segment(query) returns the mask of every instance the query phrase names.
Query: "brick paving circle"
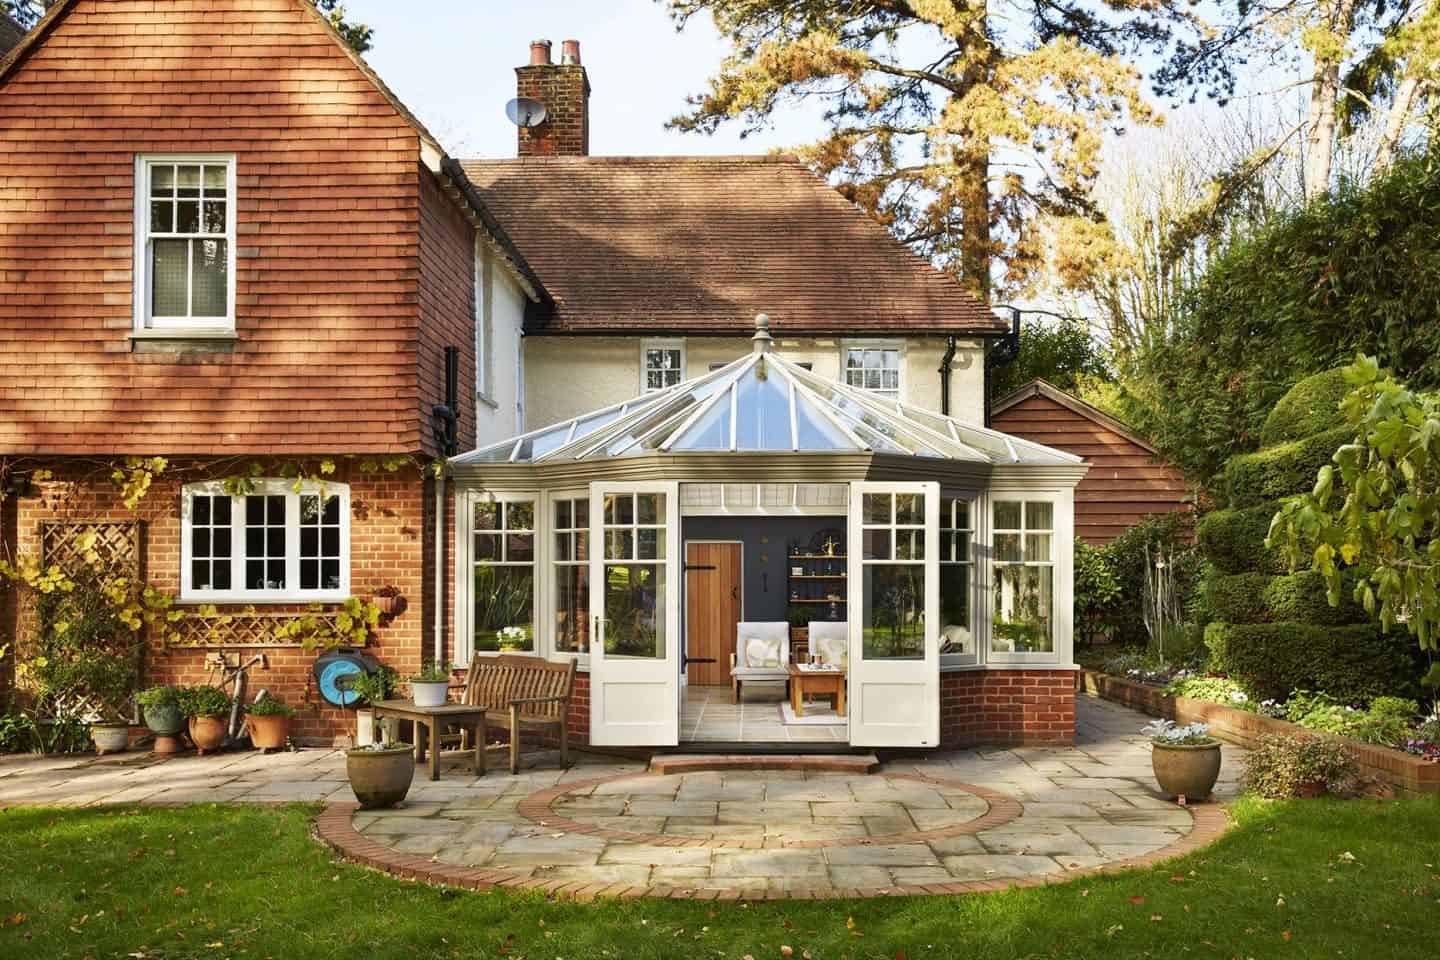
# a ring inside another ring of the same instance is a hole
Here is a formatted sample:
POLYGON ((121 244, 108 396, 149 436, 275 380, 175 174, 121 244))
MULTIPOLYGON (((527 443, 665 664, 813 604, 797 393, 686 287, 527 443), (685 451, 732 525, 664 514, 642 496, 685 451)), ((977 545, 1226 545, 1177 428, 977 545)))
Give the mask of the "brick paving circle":
POLYGON ((957 824, 929 830, 917 830, 870 836, 839 837, 824 839, 711 839, 617 830, 573 819, 555 811, 554 804, 565 796, 596 787, 634 779, 653 779, 658 776, 679 777, 684 774, 654 774, 647 771, 566 783, 533 793, 519 802, 516 812, 543 827, 605 839, 662 846, 703 847, 719 849, 812 849, 828 847, 895 844, 933 840, 976 833, 1008 823, 1021 815, 1022 807, 1019 801, 997 791, 973 784, 909 773, 883 772, 868 776, 958 789, 984 802, 987 808, 983 814, 957 824))

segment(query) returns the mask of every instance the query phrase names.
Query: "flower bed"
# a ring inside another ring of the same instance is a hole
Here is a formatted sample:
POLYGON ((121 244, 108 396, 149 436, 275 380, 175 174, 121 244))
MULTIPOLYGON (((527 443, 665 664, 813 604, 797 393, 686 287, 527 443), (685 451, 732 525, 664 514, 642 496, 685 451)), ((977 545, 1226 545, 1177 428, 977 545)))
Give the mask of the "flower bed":
MULTIPOLYGON (((1224 740, 1249 748, 1267 734, 1328 736, 1284 720, 1220 704, 1167 694, 1159 687, 1115 677, 1092 670, 1083 670, 1080 675, 1081 688, 1088 694, 1123 704, 1151 715, 1173 720, 1180 724, 1206 723, 1212 734, 1224 740)), ((1363 773, 1393 786, 1398 793, 1407 795, 1440 793, 1440 764, 1431 759, 1380 746, 1337 737, 1355 758, 1363 773)))

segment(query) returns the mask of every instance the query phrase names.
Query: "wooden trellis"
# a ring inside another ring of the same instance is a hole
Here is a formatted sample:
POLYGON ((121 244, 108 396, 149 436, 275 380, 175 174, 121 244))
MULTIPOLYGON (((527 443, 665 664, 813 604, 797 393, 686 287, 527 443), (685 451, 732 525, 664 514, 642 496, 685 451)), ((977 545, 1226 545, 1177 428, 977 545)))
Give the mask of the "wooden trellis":
POLYGON ((174 625, 179 637, 172 645, 183 647, 298 647, 303 645, 291 637, 276 634, 278 628, 301 617, 315 617, 333 632, 335 628, 335 619, 343 610, 299 614, 292 612, 219 612, 208 615, 189 609, 186 616, 174 625))
POLYGON ((141 575, 141 521, 47 521, 40 524, 42 566, 57 566, 67 574, 74 575, 87 570, 97 570, 103 582, 123 576, 137 582, 141 575), (92 550, 96 556, 93 563, 88 554, 92 550))

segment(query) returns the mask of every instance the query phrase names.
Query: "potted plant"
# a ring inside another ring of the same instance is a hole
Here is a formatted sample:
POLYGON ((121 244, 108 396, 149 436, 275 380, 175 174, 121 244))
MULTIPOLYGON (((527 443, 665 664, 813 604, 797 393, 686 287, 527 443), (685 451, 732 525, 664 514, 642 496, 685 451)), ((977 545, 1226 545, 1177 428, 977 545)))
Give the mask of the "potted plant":
POLYGON ((417 706, 436 706, 443 705, 447 699, 450 680, 450 672, 440 664, 429 660, 425 660, 420 671, 409 678, 412 691, 412 701, 417 706))
POLYGON ((176 753, 181 747, 180 734, 185 726, 185 717, 179 701, 180 688, 172 685, 161 685, 148 688, 136 696, 146 725, 154 737, 153 751, 157 753, 176 753))
POLYGON ((294 709, 275 696, 267 696, 248 707, 246 723, 253 746, 263 751, 285 748, 288 742, 294 709))
POLYGON ((1155 720, 1140 731, 1151 738, 1152 746, 1152 768, 1162 792, 1183 801, 1208 799, 1218 778, 1221 765, 1221 746, 1219 740, 1209 735, 1207 724, 1194 723, 1182 727, 1169 720, 1155 720))
POLYGON ((182 711, 188 720, 188 732, 200 755, 219 748, 224 742, 227 730, 226 716, 231 708, 231 700, 222 689, 211 686, 204 685, 182 688, 178 697, 182 711))
POLYGON ((356 733, 355 742, 357 746, 368 746, 375 741, 373 712, 368 707, 390 698, 399 679, 395 671, 383 666, 374 671, 349 674, 343 681, 345 688, 356 695, 359 703, 364 703, 366 707, 356 707, 356 733))
POLYGON ((386 586, 377 591, 372 601, 379 611, 381 616, 388 617, 394 617, 404 612, 408 605, 406 599, 397 587, 391 586, 386 586))
POLYGON ((102 756, 106 754, 125 751, 129 744, 130 724, 125 721, 102 721, 92 722, 89 727, 90 735, 96 749, 97 754, 102 756))
POLYGON ((372 745, 355 747, 346 751, 347 774, 353 792, 362 809, 374 809, 394 806, 405 799, 413 779, 415 761, 410 744, 378 742, 372 745))
POLYGON ((527 647, 528 633, 524 627, 516 626, 502 627, 497 636, 499 649, 502 653, 523 653, 527 647))

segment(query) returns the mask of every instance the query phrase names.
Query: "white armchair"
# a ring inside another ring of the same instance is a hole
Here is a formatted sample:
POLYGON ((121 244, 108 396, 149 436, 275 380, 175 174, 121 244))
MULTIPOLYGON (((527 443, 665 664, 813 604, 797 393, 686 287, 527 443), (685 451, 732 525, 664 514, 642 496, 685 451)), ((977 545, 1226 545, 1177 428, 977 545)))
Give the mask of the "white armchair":
POLYGON ((849 628, 847 622, 813 621, 809 623, 808 644, 810 652, 817 658, 820 663, 839 666, 843 670, 848 670, 849 628))
POLYGON ((736 648, 730 659, 732 682, 732 702, 738 703, 742 684, 746 681, 789 681, 789 625, 785 622, 740 622, 737 626, 736 648))

